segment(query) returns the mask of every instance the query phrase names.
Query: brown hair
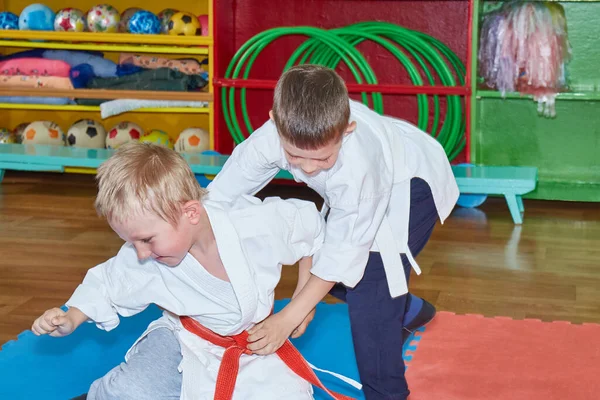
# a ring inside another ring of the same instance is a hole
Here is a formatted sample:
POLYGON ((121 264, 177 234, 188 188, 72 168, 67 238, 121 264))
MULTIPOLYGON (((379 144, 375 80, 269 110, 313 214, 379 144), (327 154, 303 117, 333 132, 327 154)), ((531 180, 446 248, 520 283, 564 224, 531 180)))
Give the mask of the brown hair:
POLYGON ((336 72, 329 68, 317 65, 300 65, 291 68, 282 75, 277 84, 274 93, 273 118, 279 133, 284 139, 296 147, 305 150, 314 150, 322 147, 334 141, 340 140, 349 123, 350 111, 348 93, 344 82, 336 72))
POLYGON ((188 164, 181 155, 170 149, 150 143, 131 142, 122 146, 106 161, 99 166, 96 179, 99 189, 95 205, 98 214, 110 220, 122 222, 132 216, 138 216, 144 212, 152 212, 176 227, 182 212, 180 206, 190 200, 201 200, 207 192, 198 183, 188 164))

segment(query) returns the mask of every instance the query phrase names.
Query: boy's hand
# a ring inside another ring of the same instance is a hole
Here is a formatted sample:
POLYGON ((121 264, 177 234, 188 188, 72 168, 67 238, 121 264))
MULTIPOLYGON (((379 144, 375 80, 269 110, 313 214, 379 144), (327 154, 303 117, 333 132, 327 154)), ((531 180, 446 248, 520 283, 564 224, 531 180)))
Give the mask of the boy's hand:
POLYGON ((313 319, 316 311, 315 307, 305 318, 301 324, 293 331, 291 337, 295 339, 303 335, 305 332, 308 326, 313 319))
POLYGON ((276 352, 284 343, 289 337, 295 327, 292 321, 287 320, 285 313, 279 312, 268 317, 248 331, 249 335, 247 348, 255 354, 262 355, 268 355, 276 352))
POLYGON ((54 308, 49 310, 48 310, 34 321, 32 328, 33 333, 38 336, 46 334, 55 337, 62 337, 68 335, 74 331, 78 325, 68 316, 66 312, 59 308, 54 308))

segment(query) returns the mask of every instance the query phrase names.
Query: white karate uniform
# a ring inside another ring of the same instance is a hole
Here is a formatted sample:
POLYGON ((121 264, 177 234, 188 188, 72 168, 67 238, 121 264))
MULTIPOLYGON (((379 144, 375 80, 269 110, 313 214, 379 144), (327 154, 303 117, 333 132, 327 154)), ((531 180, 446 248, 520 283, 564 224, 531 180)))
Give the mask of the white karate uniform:
POLYGON ((275 124, 269 120, 236 148, 220 172, 208 187, 210 199, 231 200, 242 194, 254 194, 264 187, 282 169, 289 171, 298 182, 304 182, 324 198, 324 212, 329 210, 324 246, 314 255, 312 273, 326 280, 340 282, 352 288, 362 279, 370 251, 379 251, 383 261, 391 296, 396 297, 409 292, 400 256, 405 253, 416 272, 420 271, 408 247, 410 199, 410 180, 418 176, 429 184, 442 224, 451 212, 459 196, 459 191, 447 157, 442 147, 434 138, 407 122, 378 114, 358 102, 350 101, 351 120, 357 123, 355 131, 345 137, 337 160, 333 167, 310 176, 287 162, 275 124))
MULTIPOLYGON (((67 307, 77 307, 102 329, 112 331, 119 323, 119 315, 130 316, 141 312, 150 304, 156 304, 165 310, 163 317, 153 322, 128 352, 127 356, 135 352, 137 343, 152 330, 165 327, 174 332, 181 346, 182 360, 179 368, 182 373, 181 399, 213 399, 217 375, 225 349, 207 342, 183 328, 177 316, 190 316, 207 328, 221 335, 234 335, 250 328, 270 315, 274 301, 274 290, 280 278, 282 264, 291 265, 303 257, 311 255, 323 244, 324 222, 313 203, 296 200, 266 199, 264 203, 254 197, 244 196, 230 204, 208 201, 204 202, 214 233, 219 253, 230 280, 226 282, 209 274, 193 256, 188 254, 177 267, 168 267, 150 259, 139 261, 134 246, 126 243, 115 257, 91 269, 67 303, 67 307)), ((233 399, 312 399, 312 389, 310 384, 290 370, 276 355, 262 356, 243 354, 240 359, 240 367, 233 399)))

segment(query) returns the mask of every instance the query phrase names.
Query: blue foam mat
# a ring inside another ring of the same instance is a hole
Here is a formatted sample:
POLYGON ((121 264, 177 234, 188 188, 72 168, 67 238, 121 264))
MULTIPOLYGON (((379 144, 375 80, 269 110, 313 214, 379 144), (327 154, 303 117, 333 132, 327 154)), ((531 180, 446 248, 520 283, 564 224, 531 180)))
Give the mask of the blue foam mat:
MULTIPOLYGON (((122 318, 119 327, 109 333, 96 328, 94 324, 84 324, 73 334, 63 338, 37 337, 30 331, 22 332, 16 341, 10 341, 3 345, 0 354, 0 399, 5 400, 31 399, 58 400, 69 399, 87 391, 91 382, 100 377, 122 361, 127 350, 146 328, 150 322, 160 317, 161 312, 156 306, 151 306, 145 311, 133 317, 122 318)), ((352 343, 347 307, 345 304, 322 304, 318 305, 316 316, 305 335, 293 341, 308 361, 318 367, 339 373, 354 379, 359 380, 352 343)), ((362 393, 355 389, 326 374, 317 373, 322 381, 329 389, 360 399, 364 399, 362 393)), ((405 360, 410 361, 411 356, 406 354, 407 350, 414 351, 419 337, 415 338, 404 346, 405 360)), ((315 389, 315 399, 330 399, 319 389, 315 389)), ((287 300, 276 301, 275 312, 287 305, 287 300)))

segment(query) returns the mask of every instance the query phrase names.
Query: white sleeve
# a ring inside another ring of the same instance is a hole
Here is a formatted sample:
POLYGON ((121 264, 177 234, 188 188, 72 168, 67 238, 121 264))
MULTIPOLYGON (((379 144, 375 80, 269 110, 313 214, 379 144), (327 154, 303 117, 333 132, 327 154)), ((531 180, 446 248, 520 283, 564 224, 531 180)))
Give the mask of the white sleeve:
POLYGON ((355 202, 351 200, 347 202, 341 201, 335 204, 330 204, 330 209, 326 224, 326 232, 323 246, 314 256, 311 272, 322 279, 329 281, 340 282, 349 287, 354 287, 363 277, 370 250, 388 207, 390 193, 386 191, 376 196, 364 196, 355 202))
POLYGON ((288 249, 286 259, 282 260, 282 264, 292 265, 304 257, 311 256, 315 254, 322 246, 325 235, 325 223, 323 218, 317 209, 314 203, 306 201, 295 199, 282 200, 278 198, 268 198, 264 201, 267 205, 271 202, 276 202, 276 213, 275 218, 281 221, 282 236, 288 249))
POLYGON ((210 200, 231 202, 241 195, 247 194, 254 195, 263 188, 276 176, 280 169, 275 162, 281 149, 278 143, 277 132, 272 132, 273 128, 267 123, 257 130, 247 139, 235 147, 232 153, 221 170, 208 186, 210 200))
POLYGON ((119 314, 123 316, 132 316, 146 309, 150 303, 147 300, 147 296, 143 293, 148 287, 151 280, 153 284, 160 284, 157 279, 153 279, 152 273, 146 274, 137 258, 135 251, 131 245, 125 244, 116 256, 101 264, 89 270, 84 279, 67 302, 67 307, 76 307, 89 317, 101 329, 110 331, 119 325, 119 314))

